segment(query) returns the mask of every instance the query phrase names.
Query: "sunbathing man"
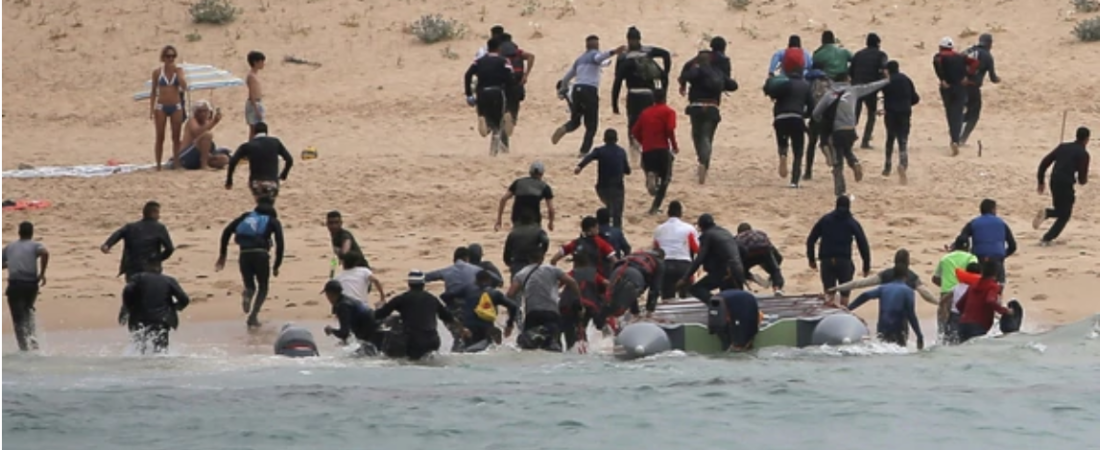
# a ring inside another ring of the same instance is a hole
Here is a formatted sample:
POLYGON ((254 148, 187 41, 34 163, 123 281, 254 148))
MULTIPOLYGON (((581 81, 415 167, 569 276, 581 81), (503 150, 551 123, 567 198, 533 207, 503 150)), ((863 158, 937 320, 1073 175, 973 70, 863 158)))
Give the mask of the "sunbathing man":
MULTIPOLYGON (((198 170, 203 168, 222 169, 229 163, 229 151, 216 149, 213 139, 213 130, 220 122, 222 117, 220 109, 213 109, 207 100, 197 100, 194 105, 192 112, 184 127, 183 137, 181 141, 180 166, 187 170, 198 170)), ((175 167, 174 161, 169 163, 175 167)))

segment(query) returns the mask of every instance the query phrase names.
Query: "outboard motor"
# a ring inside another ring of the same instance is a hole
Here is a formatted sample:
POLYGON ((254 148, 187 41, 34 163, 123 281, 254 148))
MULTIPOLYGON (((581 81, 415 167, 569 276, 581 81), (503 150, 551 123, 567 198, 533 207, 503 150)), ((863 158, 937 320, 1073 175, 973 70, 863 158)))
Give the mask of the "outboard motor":
POLYGON ((294 358, 319 356, 316 344, 311 332, 307 328, 296 326, 292 323, 288 323, 283 325, 277 338, 274 344, 274 350, 275 354, 294 358))
POLYGON ((731 345, 730 332, 730 317, 726 303, 722 297, 714 296, 707 302, 708 312, 708 329, 710 333, 718 336, 722 344, 723 349, 727 348, 731 345))

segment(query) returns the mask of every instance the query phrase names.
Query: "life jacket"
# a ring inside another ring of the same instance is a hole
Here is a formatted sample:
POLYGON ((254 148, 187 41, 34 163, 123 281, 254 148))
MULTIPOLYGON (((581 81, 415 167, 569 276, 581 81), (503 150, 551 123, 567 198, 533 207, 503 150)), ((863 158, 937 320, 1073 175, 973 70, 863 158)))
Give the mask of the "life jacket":
POLYGON ((595 239, 604 239, 598 236, 582 236, 575 241, 574 254, 583 253, 587 255, 589 259, 597 268, 600 274, 606 274, 610 268, 606 258, 604 258, 595 239))
POLYGON ((491 323, 495 323, 497 316, 497 309, 495 303, 493 302, 489 290, 482 292, 474 311, 477 317, 482 320, 491 323))

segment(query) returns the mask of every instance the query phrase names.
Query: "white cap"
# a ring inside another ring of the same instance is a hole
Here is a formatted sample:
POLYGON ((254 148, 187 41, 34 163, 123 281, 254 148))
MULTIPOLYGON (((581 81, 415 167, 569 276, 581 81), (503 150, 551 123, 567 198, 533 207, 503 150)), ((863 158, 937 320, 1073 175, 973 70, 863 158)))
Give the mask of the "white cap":
POLYGON ((941 48, 953 49, 954 45, 953 39, 952 38, 948 36, 941 39, 939 46, 941 48))

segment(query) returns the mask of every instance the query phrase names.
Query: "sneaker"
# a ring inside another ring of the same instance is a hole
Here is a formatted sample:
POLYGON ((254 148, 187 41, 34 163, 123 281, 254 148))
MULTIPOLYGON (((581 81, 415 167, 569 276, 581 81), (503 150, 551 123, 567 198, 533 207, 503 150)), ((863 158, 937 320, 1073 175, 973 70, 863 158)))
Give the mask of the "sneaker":
POLYGON ((784 296, 784 294, 782 290, 778 289, 774 291, 774 295, 778 297, 780 297, 784 296))
POLYGON ((860 182, 863 178, 863 172, 861 164, 857 163, 851 167, 854 173, 854 177, 856 182, 860 182))
POLYGON ((658 186, 657 178, 657 174, 653 172, 646 172, 646 188, 648 192, 651 196, 655 196, 657 194, 658 186))
POLYGON ((505 113, 503 120, 503 125, 502 123, 503 132, 509 136, 513 136, 513 134, 515 127, 515 121, 511 113, 505 113))
POLYGON ((1039 244, 1042 247, 1049 247, 1054 243, 1051 241, 1045 240, 1041 240, 1039 244))
POLYGON ((786 178, 788 175, 788 169, 787 162, 788 159, 786 155, 781 155, 779 158, 778 173, 780 178, 786 178))
POLYGON ((551 142, 555 145, 559 143, 560 141, 568 132, 567 128, 563 125, 556 129, 551 138, 551 142))
POLYGON ((791 183, 787 186, 792 189, 796 189, 800 188, 800 185, 797 183, 791 183))
POLYGON ((1032 225, 1033 229, 1038 230, 1046 219, 1046 212, 1045 208, 1040 208, 1032 220, 1032 225))
POLYGON ((485 137, 489 135, 490 131, 488 124, 484 116, 478 116, 478 130, 481 137, 485 137))
POLYGON ((899 182, 903 185, 906 185, 908 181, 907 176, 907 168, 901 165, 898 169, 899 182))
POLYGON ((652 209, 648 211, 647 214, 651 216, 657 216, 661 215, 662 211, 659 209, 652 209))
POLYGON ((953 142, 952 144, 951 142, 951 156, 958 156, 959 154, 959 145, 957 142, 953 142))
MULTIPOLYGON (((883 170, 882 172, 882 176, 885 177, 889 177, 891 174, 892 170, 890 165, 886 165, 883 170)), ((900 167, 899 170, 901 170, 900 167)))
POLYGON ((705 184, 708 168, 700 163, 697 167, 697 177, 699 185, 705 184))

